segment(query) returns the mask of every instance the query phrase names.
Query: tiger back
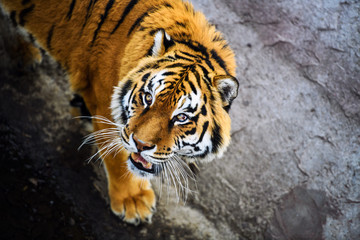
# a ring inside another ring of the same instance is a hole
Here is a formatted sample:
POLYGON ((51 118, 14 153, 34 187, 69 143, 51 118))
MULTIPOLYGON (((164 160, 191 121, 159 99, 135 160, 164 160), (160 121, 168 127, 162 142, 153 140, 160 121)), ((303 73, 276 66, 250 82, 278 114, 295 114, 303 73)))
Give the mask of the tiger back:
POLYGON ((235 77, 235 62, 233 52, 216 28, 207 22, 203 14, 194 10, 190 3, 179 0, 129 0, 125 1, 107 0, 69 0, 65 1, 47 0, 1 0, 2 7, 7 11, 13 22, 25 29, 40 47, 44 49, 67 70, 72 89, 83 97, 87 107, 94 117, 93 124, 95 131, 86 141, 97 141, 100 157, 104 160, 112 211, 129 223, 137 224, 141 221, 150 221, 155 208, 155 195, 148 180, 154 176, 159 176, 174 184, 187 180, 188 164, 192 162, 209 161, 223 154, 230 142, 230 118, 228 112, 233 100, 237 95, 238 83, 235 77))

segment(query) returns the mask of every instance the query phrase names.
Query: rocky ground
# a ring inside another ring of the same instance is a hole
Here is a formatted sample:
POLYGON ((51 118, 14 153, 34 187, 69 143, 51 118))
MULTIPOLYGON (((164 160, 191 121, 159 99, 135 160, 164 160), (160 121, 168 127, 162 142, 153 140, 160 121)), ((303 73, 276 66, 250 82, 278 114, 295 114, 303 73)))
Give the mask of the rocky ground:
MULTIPOLYGON (((197 179, 197 192, 190 196, 186 204, 177 203, 174 195, 162 192, 152 225, 129 226, 119 221, 109 210, 105 179, 100 162, 86 163, 93 149, 88 147, 78 151, 77 149, 86 133, 86 123, 71 116, 69 104, 73 94, 68 90, 66 75, 60 67, 47 56, 40 65, 25 66, 15 47, 17 40, 8 20, 0 15, 0 142, 1 160, 0 177, 1 239, 265 239, 360 239, 360 30, 360 1, 274 1, 241 0, 219 1, 192 0, 194 6, 203 12, 224 34, 236 53, 238 66, 237 77, 240 82, 240 91, 231 111, 233 122, 231 146, 223 158, 202 166, 197 179)), ((155 185, 158 197, 161 190, 155 185)))

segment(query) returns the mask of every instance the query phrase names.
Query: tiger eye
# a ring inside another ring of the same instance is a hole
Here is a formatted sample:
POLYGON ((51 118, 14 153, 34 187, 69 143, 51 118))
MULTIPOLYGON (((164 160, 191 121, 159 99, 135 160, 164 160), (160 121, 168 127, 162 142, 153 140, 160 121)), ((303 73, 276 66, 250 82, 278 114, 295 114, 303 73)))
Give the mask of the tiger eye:
POLYGON ((188 118, 189 117, 185 114, 181 113, 182 114, 178 114, 176 117, 177 121, 182 122, 186 121, 188 118))
POLYGON ((151 94, 147 93, 145 95, 145 101, 147 105, 150 105, 152 102, 153 98, 151 94))

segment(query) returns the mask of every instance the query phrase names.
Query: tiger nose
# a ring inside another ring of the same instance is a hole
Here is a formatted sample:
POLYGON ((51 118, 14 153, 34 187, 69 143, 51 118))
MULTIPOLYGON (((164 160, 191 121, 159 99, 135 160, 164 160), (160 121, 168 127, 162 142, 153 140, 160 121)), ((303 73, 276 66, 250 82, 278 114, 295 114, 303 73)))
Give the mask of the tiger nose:
POLYGON ((155 145, 144 142, 136 137, 137 136, 133 135, 133 139, 139 152, 147 150, 151 150, 151 149, 155 148, 155 145))

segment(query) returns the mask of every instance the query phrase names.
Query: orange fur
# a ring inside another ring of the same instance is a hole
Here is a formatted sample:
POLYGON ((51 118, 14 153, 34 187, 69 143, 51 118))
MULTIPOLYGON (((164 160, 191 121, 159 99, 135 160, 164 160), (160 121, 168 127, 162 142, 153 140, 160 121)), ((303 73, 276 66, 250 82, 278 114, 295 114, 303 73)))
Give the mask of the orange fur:
MULTIPOLYGON (((174 41, 186 43, 190 42, 209 50, 209 64, 215 67, 208 73, 212 81, 215 100, 211 106, 211 110, 219 113, 213 116, 214 120, 210 122, 209 129, 213 129, 216 123, 222 124, 220 132, 224 146, 228 146, 230 139, 230 117, 223 108, 227 105, 221 99, 220 93, 216 91, 216 76, 235 76, 234 54, 223 39, 220 33, 216 31, 214 26, 209 24, 202 13, 194 11, 191 4, 176 0, 121 1, 103 0, 94 1, 90 0, 83 1, 67 0, 62 1, 54 0, 30 0, 26 1, 14 0, 1 0, 2 6, 13 15, 18 23, 34 36, 39 45, 47 51, 66 69, 69 75, 72 89, 82 95, 91 114, 111 119, 110 103, 114 87, 130 76, 136 77, 138 73, 134 69, 151 63, 153 59, 145 56, 154 42, 154 32, 162 28, 174 41), (142 24, 135 24, 138 20, 142 24)), ((126 221, 136 223, 139 218, 143 221, 150 219, 155 206, 155 195, 148 180, 141 179, 130 173, 126 166, 126 161, 129 155, 126 149, 117 154, 111 153, 104 158, 108 179, 109 193, 112 211, 119 215, 124 215, 126 221)), ((136 119, 131 122, 129 129, 139 136, 145 141, 165 145, 171 144, 171 138, 164 136, 161 140, 157 140, 153 137, 161 135, 166 127, 167 113, 174 110, 174 104, 157 105, 151 110, 151 114, 136 119)), ((171 52, 181 51, 196 55, 196 51, 186 44, 177 44, 171 48, 171 52)), ((93 121, 95 131, 108 128, 109 124, 93 121)), ((202 119, 196 124, 204 125, 207 119, 202 119)), ((190 81, 196 81, 195 76, 191 76, 190 81)), ((165 54, 163 46, 160 56, 165 54)), ((101 147, 102 143, 98 138, 98 143, 101 147)), ((204 61, 199 58, 199 62, 204 61)))

